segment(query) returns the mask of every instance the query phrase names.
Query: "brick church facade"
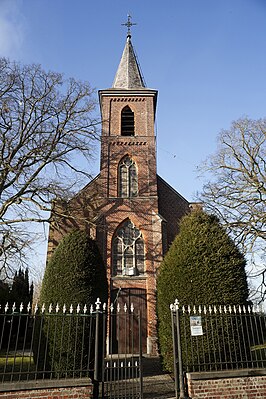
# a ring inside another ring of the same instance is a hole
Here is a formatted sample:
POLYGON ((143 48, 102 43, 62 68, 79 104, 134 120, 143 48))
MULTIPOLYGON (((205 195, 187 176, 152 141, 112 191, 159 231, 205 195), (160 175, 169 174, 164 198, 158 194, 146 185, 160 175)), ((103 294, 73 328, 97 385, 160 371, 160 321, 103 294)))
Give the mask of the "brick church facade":
MULTIPOLYGON (((87 230, 90 235, 96 239, 106 265, 110 294, 110 302, 133 304, 142 311, 143 319, 144 353, 155 354, 157 349, 156 304, 156 277, 164 254, 178 232, 178 223, 181 217, 190 211, 190 203, 156 174, 156 141, 154 125, 158 92, 145 86, 133 48, 129 33, 113 85, 111 88, 99 91, 99 98, 102 122, 100 174, 71 199, 67 205, 72 217, 57 218, 50 224, 49 244, 48 251, 52 251, 63 236, 73 228, 82 228, 87 230)), ((59 204, 54 212, 60 214, 59 204)))

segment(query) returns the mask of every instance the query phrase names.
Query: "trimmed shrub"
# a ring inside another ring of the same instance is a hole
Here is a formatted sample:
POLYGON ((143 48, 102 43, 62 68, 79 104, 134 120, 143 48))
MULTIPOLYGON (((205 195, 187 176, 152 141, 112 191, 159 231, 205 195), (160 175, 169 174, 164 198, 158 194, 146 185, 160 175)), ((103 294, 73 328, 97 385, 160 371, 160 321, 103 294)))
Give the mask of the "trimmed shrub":
POLYGON ((184 217, 180 224, 180 232, 175 239, 161 264, 157 284, 157 300, 159 324, 159 343, 165 369, 172 371, 173 367, 173 358, 170 305, 177 298, 181 305, 205 305, 246 304, 248 297, 248 288, 245 270, 245 259, 219 222, 216 216, 206 214, 202 211, 193 211, 192 213, 184 217))
POLYGON ((51 304, 59 304, 61 307, 65 304, 68 308, 71 304, 75 307, 78 304, 94 304, 98 296, 102 302, 106 302, 108 289, 107 283, 106 270, 98 248, 96 242, 89 237, 85 231, 75 230, 63 238, 49 260, 46 268, 42 285, 40 299, 40 303, 51 304))
MULTIPOLYGON (((105 267, 97 246, 96 242, 89 237, 85 232, 78 230, 70 233, 61 241, 48 262, 45 272, 40 297, 40 303, 45 303, 47 309, 51 302, 54 306, 58 304, 62 310, 63 305, 66 305, 67 309, 73 304, 74 310, 79 303, 82 308, 85 303, 89 309, 91 304, 94 305, 97 298, 103 303, 107 301, 108 287, 105 267)), ((83 320, 81 315, 66 315, 61 317, 46 315, 42 323, 42 334, 41 353, 39 350, 39 369, 51 369, 60 376, 66 376, 70 372, 87 366, 92 361, 88 357, 89 352, 93 358, 91 348, 94 344, 89 341, 90 317, 83 320), (46 360, 46 366, 44 363, 44 355, 46 360)))

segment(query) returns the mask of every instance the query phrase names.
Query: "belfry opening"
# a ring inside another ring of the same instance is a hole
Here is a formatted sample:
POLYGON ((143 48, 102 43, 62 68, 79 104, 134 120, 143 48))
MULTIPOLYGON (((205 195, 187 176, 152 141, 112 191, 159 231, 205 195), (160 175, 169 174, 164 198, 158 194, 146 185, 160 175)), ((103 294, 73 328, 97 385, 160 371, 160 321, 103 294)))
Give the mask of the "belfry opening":
POLYGON ((129 108, 131 107, 127 106, 123 108, 121 114, 121 135, 124 136, 134 136, 135 131, 134 118, 134 112, 129 108))

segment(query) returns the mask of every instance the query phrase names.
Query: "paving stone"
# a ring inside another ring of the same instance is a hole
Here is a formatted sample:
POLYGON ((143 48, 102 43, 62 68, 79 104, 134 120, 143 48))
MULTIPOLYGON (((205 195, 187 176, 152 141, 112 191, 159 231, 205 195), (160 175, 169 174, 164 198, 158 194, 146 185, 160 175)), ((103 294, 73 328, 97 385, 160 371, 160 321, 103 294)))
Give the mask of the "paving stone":
POLYGON ((159 357, 153 357, 149 358, 143 358, 143 387, 144 399, 175 399, 175 385, 174 381, 169 374, 163 371, 159 357))

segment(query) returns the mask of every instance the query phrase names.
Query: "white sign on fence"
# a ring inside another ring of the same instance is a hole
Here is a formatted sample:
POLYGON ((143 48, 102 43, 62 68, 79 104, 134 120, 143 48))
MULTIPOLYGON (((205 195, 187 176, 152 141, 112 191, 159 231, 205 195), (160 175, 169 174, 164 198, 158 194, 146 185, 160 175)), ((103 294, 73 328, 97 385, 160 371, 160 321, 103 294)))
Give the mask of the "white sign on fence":
POLYGON ((190 316, 190 321, 191 335, 194 336, 199 336, 203 335, 203 331, 202 326, 201 316, 190 316))

